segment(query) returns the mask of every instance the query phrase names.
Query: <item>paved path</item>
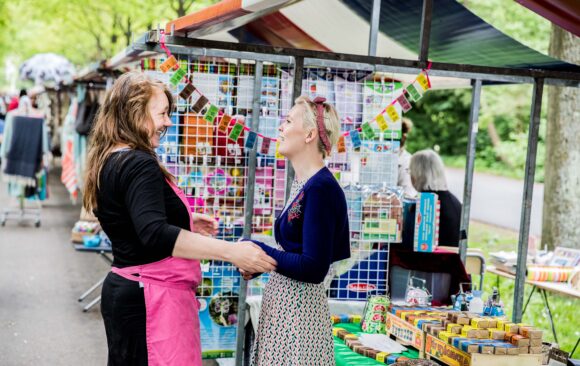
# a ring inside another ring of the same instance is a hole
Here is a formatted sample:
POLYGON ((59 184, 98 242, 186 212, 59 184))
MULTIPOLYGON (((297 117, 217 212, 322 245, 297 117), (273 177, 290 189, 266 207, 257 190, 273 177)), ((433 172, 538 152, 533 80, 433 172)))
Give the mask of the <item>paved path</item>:
MULTIPOLYGON (((523 181, 480 173, 476 173, 474 179, 471 213, 471 219, 518 231, 520 224, 523 189, 523 181)), ((534 187, 532 207, 531 229, 530 233, 537 236, 541 235, 543 197, 544 189, 543 184, 536 183, 534 187)), ((464 185, 464 171, 459 169, 448 169, 447 174, 448 184, 451 191, 462 201, 464 185)))

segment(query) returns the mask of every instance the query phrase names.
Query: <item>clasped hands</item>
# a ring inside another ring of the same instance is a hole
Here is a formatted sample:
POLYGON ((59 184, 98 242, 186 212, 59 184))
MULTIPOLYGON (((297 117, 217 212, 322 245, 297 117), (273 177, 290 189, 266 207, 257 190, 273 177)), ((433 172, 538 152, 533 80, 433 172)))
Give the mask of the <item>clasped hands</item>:
MULTIPOLYGON (((270 272, 276 269, 277 262, 269 256, 257 245, 250 241, 240 240, 237 244, 232 246, 229 255, 230 259, 228 261, 237 267, 245 280, 251 280, 255 274, 270 272)), ((207 236, 212 236, 218 234, 218 224, 216 220, 208 215, 196 213, 192 213, 192 219, 194 232, 207 236)))

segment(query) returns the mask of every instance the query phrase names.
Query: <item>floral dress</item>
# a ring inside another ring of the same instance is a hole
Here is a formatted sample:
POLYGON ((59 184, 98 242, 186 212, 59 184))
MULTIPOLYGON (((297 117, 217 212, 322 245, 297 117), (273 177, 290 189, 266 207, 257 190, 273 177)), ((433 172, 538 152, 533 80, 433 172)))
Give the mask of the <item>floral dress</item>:
MULTIPOLYGON (((252 351, 251 366, 334 366, 335 364, 330 313, 324 283, 317 284, 301 282, 273 272, 265 288, 264 293, 256 338, 252 351)), ((289 199, 285 208, 288 212, 288 218, 301 214, 301 201, 299 197, 295 200, 299 194, 303 194, 302 190, 307 181, 294 181, 289 199)))

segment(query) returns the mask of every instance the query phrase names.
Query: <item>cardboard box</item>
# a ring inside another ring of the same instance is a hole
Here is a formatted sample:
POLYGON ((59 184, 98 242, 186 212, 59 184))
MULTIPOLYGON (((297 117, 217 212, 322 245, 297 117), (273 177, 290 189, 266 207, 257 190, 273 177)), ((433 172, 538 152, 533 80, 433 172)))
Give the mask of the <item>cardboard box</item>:
POLYGON ((506 323, 504 326, 504 330, 508 333, 518 334, 519 328, 516 324, 512 323, 506 323))
POLYGON ((532 327, 520 327, 519 332, 519 334, 527 338, 534 339, 542 339, 543 333, 543 331, 541 330, 536 329, 532 327))
POLYGON ((478 338, 481 339, 489 339, 490 337, 490 335, 489 330, 485 329, 479 329, 478 332, 478 338))
POLYGON ((419 252, 434 252, 438 246, 439 236, 440 205, 439 203, 437 194, 433 193, 419 193, 419 198, 417 202, 415 219, 414 242, 414 251, 419 252))
POLYGON ((489 327, 489 325, 488 320, 487 320, 483 318, 473 318, 471 321, 471 326, 475 328, 484 329, 489 327))
POLYGON ((518 347, 529 347, 530 341, 528 338, 522 337, 524 336, 517 334, 519 335, 512 335, 509 342, 518 347))
POLYGON ((496 348, 492 345, 486 344, 481 344, 479 347, 479 353, 486 354, 494 354, 494 348, 496 348))

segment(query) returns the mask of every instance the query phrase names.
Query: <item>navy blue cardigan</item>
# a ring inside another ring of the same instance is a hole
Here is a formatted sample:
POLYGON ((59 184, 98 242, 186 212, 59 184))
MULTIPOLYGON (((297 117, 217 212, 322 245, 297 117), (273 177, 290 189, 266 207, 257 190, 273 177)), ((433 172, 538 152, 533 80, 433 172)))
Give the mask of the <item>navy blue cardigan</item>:
POLYGON ((275 239, 285 251, 278 250, 258 241, 254 241, 270 256, 277 261, 277 272, 287 277, 310 283, 322 283, 332 263, 350 257, 350 236, 345 195, 342 189, 330 171, 325 167, 311 177, 289 206, 275 222, 275 239))

